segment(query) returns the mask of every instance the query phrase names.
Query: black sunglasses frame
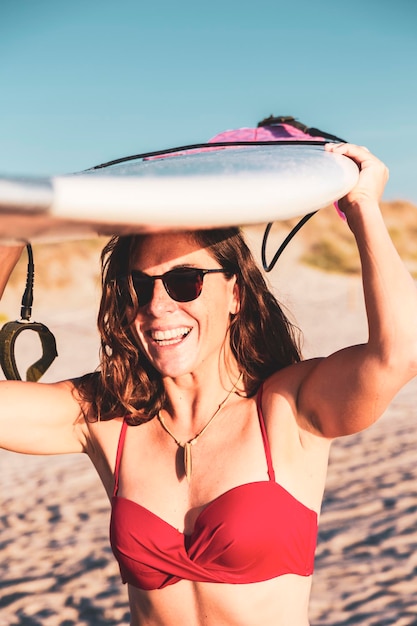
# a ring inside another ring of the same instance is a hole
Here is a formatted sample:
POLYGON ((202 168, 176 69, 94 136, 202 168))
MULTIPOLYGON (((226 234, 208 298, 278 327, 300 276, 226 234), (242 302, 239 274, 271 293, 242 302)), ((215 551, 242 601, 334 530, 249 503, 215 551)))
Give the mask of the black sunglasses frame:
POLYGON ((139 307, 143 307, 150 303, 153 297, 154 285, 156 280, 161 280, 167 293, 171 299, 177 302, 190 302, 198 298, 201 294, 203 287, 203 280, 205 275, 210 274, 222 273, 230 276, 234 273, 223 268, 207 269, 189 267, 173 268, 161 275, 148 275, 136 270, 132 270, 130 276, 124 276, 118 277, 117 281, 121 293, 123 293, 128 285, 130 277, 137 298, 139 307), (179 281, 179 286, 175 287, 174 281, 179 281), (189 290, 187 292, 187 282, 189 290), (183 291, 185 287, 185 294, 183 291))

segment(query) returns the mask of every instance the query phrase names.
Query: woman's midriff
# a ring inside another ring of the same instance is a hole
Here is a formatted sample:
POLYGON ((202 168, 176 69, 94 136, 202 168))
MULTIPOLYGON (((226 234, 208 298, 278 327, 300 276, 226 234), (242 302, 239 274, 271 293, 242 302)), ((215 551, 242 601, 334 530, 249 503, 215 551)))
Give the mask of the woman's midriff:
POLYGON ((311 577, 303 577, 292 574, 258 583, 235 585, 216 583, 198 583, 184 580, 160 590, 144 591, 129 586, 129 596, 131 612, 131 626, 207 626, 270 626, 308 626, 308 605, 311 588, 311 577))

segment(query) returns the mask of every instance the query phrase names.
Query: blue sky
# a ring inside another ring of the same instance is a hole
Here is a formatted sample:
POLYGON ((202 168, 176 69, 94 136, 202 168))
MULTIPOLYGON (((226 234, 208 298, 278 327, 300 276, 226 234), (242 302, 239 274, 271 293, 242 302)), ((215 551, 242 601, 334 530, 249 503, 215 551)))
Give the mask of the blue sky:
POLYGON ((267 115, 290 114, 304 122, 370 148, 390 166, 391 176, 385 197, 417 201, 417 3, 413 0, 295 0, 291 1, 200 0, 99 0, 0 0, 0 174, 49 175, 76 171, 115 158, 144 151, 206 140, 221 130, 254 125, 267 115))

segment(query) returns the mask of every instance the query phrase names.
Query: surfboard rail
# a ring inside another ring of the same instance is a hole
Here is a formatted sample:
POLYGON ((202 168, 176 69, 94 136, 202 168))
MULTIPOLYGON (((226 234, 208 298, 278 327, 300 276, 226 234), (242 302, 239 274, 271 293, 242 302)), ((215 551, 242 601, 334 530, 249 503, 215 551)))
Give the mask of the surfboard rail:
POLYGON ((237 146, 220 142, 220 146, 205 144, 208 150, 193 147, 186 152, 181 147, 164 159, 159 152, 120 159, 74 174, 46 178, 0 177, 0 237, 2 241, 47 241, 74 238, 89 238, 95 235, 104 235, 206 228, 263 223, 301 216, 324 207, 339 199, 353 187, 359 177, 356 163, 344 156, 324 151, 324 142, 280 142, 238 142, 237 146))

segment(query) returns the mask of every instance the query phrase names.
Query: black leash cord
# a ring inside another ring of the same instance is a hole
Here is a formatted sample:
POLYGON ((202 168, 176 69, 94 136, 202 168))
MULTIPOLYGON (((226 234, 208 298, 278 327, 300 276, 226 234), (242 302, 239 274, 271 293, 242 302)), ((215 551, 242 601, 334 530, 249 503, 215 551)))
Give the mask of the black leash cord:
POLYGON ((56 340, 54 336, 51 332, 44 324, 30 321, 33 302, 34 274, 34 264, 32 246, 27 244, 28 261, 26 285, 22 298, 21 305, 21 320, 9 322, 4 325, 0 331, 0 363, 7 380, 22 380, 17 365, 15 355, 15 343, 19 335, 26 330, 31 330, 38 334, 42 348, 42 354, 41 358, 28 368, 26 374, 26 381, 37 382, 50 366, 57 356, 56 340))
POLYGON ((315 211, 306 215, 296 224, 282 243, 279 247, 270 263, 267 262, 266 257, 266 247, 269 234, 271 229, 273 225, 273 222, 268 223, 265 229, 263 237, 261 253, 262 255, 262 262, 263 268, 266 272, 270 272, 274 267, 284 250, 296 234, 308 220, 314 216, 318 212, 315 211))
POLYGON ((34 275, 34 267, 33 252, 31 244, 27 244, 26 249, 27 249, 28 259, 27 271, 26 284, 25 290, 22 297, 21 306, 21 320, 29 321, 31 316, 32 311, 33 299, 34 275))

